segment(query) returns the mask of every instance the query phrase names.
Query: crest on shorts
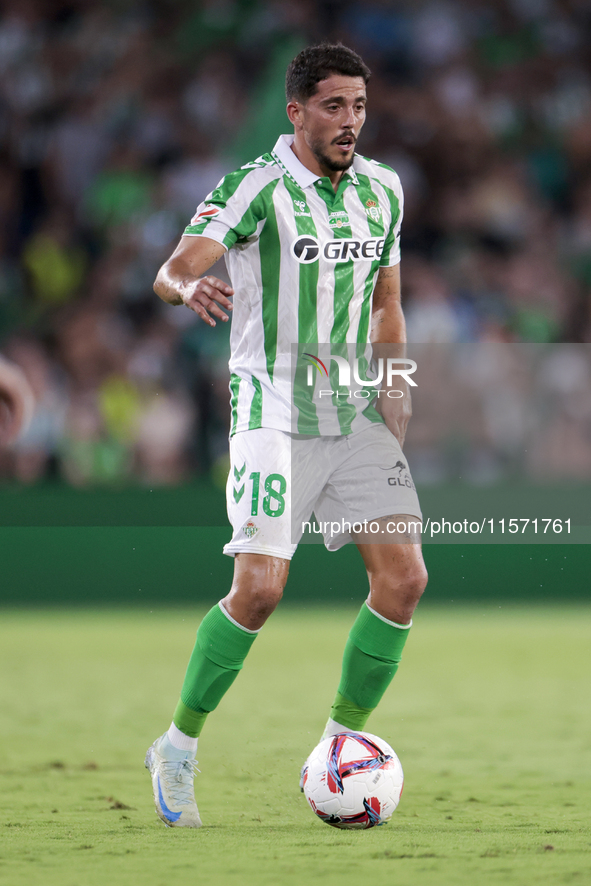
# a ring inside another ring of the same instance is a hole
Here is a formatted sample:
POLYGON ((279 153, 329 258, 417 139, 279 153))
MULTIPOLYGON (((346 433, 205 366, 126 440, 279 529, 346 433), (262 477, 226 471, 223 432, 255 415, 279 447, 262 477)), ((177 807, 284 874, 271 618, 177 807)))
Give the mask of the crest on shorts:
POLYGON ((243 525, 242 530, 245 535, 249 540, 255 536, 258 532, 260 528, 251 520, 249 520, 243 525))
POLYGON ((366 202, 366 212, 369 218, 377 222, 380 218, 381 214, 381 208, 377 202, 373 200, 369 199, 366 202))

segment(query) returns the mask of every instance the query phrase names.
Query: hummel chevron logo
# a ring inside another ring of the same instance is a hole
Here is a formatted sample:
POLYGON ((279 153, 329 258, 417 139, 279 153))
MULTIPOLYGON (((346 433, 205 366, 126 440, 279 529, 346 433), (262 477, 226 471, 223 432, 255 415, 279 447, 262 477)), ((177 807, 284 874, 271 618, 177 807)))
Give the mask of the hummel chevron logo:
MULTIPOLYGON (((239 482, 244 475, 246 468, 246 461, 240 470, 235 465, 234 470, 234 474, 235 482, 239 482)), ((234 487, 233 492, 235 502, 239 502, 244 494, 245 486, 244 484, 239 488, 234 487)))

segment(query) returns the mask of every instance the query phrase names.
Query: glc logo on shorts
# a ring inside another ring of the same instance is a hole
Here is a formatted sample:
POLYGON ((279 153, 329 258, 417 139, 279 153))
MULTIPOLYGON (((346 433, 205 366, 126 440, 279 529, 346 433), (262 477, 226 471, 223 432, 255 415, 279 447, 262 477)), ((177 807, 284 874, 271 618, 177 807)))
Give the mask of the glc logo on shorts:
POLYGON ((405 486, 414 490, 415 487, 410 475, 407 465, 399 459, 393 466, 380 469, 390 471, 396 471, 399 473, 395 476, 388 477, 388 485, 393 486, 405 486))
POLYGON ((347 238, 329 240, 325 244, 320 244, 317 238, 311 235, 304 235, 297 238, 292 244, 292 252, 295 258, 302 264, 312 263, 318 259, 321 253, 324 259, 329 262, 360 261, 368 261, 379 259, 382 255, 385 243, 385 238, 371 238, 363 241, 347 238))

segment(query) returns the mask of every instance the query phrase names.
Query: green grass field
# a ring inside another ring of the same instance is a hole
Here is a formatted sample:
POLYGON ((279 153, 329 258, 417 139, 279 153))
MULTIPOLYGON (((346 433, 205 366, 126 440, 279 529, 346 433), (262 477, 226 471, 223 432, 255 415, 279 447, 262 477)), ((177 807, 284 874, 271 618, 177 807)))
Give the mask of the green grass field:
POLYGON ((462 608, 426 608, 418 613, 399 674, 368 727, 394 744, 407 776, 402 802, 389 825, 364 832, 342 832, 317 821, 297 788, 300 765, 320 734, 337 681, 342 647, 354 614, 352 610, 283 609, 264 628, 237 683, 207 724, 200 743, 197 798, 205 825, 199 832, 163 828, 153 810, 149 777, 143 766, 144 750, 169 724, 200 613, 193 610, 4 612, 1 621, 0 882, 9 886, 169 886, 177 882, 216 886, 392 884, 402 886, 591 883, 591 801, 590 608, 462 608))

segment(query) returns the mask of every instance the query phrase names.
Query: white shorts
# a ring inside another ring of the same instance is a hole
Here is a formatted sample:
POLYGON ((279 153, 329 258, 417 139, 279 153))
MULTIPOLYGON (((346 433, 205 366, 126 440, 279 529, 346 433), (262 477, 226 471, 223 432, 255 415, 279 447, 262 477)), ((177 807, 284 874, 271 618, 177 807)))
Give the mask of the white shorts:
POLYGON ((422 520, 417 494, 404 456, 398 442, 385 425, 377 423, 350 435, 310 437, 264 428, 235 433, 230 442, 231 465, 226 489, 228 514, 233 530, 233 537, 223 550, 228 556, 247 552, 291 559, 303 532, 303 525, 314 512, 328 550, 336 550, 354 539, 348 527, 385 516, 407 514, 422 520))

